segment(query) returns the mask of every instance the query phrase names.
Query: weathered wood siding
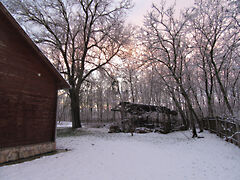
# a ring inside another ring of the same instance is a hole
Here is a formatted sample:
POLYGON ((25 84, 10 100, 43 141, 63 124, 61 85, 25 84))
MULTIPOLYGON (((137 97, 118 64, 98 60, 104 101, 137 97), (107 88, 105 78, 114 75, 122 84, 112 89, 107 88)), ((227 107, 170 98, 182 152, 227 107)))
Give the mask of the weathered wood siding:
POLYGON ((40 61, 38 56, 17 30, 8 21, 0 11, 0 148, 7 147, 45 142, 54 141, 55 131, 56 102, 57 96, 57 89, 56 80, 44 65, 42 61, 40 61))

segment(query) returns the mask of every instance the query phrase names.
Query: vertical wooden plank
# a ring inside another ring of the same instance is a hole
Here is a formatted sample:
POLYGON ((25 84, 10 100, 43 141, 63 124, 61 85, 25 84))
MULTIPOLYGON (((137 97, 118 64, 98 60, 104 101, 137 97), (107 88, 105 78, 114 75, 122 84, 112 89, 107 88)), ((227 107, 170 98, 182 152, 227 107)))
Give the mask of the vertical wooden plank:
POLYGON ((121 118, 122 122, 126 117, 125 108, 125 103, 123 102, 120 103, 121 107, 121 118))
POLYGON ((220 120, 218 124, 219 131, 219 135, 222 139, 222 129, 221 124, 222 126, 222 121, 220 120))
POLYGON ((124 111, 123 113, 124 109, 123 104, 124 103, 120 102, 120 111, 121 117, 121 121, 123 121, 124 117, 123 118, 124 115, 124 111))
POLYGON ((172 127, 171 126, 171 117, 169 113, 168 116, 167 114, 168 119, 169 131, 172 127))
POLYGON ((228 136, 227 131, 227 123, 224 119, 224 134, 226 138, 228 136))
POLYGON ((56 87, 56 90, 54 100, 55 102, 53 103, 54 107, 53 110, 54 108, 54 118, 52 123, 55 124, 53 126, 52 133, 53 139, 52 139, 54 143, 56 140, 57 126, 57 118, 56 120, 57 116, 57 106, 58 102, 57 104, 58 98, 58 91, 56 87))
POLYGON ((156 126, 159 127, 159 112, 157 112, 157 117, 156 126))
POLYGON ((166 122, 166 116, 164 112, 162 118, 163 116, 163 122, 166 122))
POLYGON ((217 117, 215 120, 216 126, 216 133, 219 137, 219 127, 218 126, 219 122, 217 121, 219 121, 217 117))
POLYGON ((206 121, 207 121, 207 130, 210 130, 210 126, 209 119, 208 117, 206 121))
POLYGON ((125 131, 126 129, 126 122, 124 121, 125 117, 125 112, 124 114, 125 106, 124 102, 120 102, 120 107, 121 105, 120 109, 121 117, 121 122, 122 130, 125 131))
POLYGON ((239 135, 240 131, 240 128, 239 123, 236 123, 236 129, 238 133, 236 137, 237 137, 238 145, 240 148, 240 133, 239 135))

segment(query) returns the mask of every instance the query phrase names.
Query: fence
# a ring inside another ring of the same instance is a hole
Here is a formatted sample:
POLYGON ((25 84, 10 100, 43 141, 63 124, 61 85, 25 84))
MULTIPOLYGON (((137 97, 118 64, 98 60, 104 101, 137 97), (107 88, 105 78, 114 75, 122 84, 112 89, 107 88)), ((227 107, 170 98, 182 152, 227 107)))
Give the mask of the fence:
POLYGON ((203 123, 204 129, 208 130, 216 134, 227 141, 232 143, 240 147, 240 125, 239 121, 232 122, 227 119, 228 118, 214 117, 203 118, 203 123))

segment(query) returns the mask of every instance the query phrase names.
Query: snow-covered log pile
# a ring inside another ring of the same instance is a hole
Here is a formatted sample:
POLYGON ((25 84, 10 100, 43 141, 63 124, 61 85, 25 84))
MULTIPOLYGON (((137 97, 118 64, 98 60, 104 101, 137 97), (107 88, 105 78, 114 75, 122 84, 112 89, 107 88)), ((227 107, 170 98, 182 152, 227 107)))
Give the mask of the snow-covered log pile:
POLYGON ((120 102, 120 104, 111 110, 114 111, 121 111, 123 108, 123 111, 129 113, 133 115, 141 115, 147 113, 156 112, 161 113, 168 114, 176 116, 178 114, 177 111, 171 110, 169 108, 162 106, 147 105, 143 104, 138 104, 127 102, 120 102))
POLYGON ((157 127, 158 131, 156 132, 167 133, 168 133, 172 131, 174 122, 176 122, 176 118, 175 118, 178 113, 177 112, 166 107, 160 106, 148 105, 131 103, 129 102, 120 102, 116 107, 112 109, 112 111, 121 113, 121 121, 117 123, 110 127, 109 132, 111 133, 115 132, 119 132, 119 129, 121 129, 121 132, 131 132, 142 133, 153 132, 157 127), (116 128, 117 125, 120 128, 116 128))

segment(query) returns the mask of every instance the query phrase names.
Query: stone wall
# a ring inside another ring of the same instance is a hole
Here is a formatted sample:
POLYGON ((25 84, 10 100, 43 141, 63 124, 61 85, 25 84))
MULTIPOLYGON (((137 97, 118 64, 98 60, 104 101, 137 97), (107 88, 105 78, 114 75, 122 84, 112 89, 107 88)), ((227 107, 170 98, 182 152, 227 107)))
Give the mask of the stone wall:
POLYGON ((56 150, 56 143, 54 142, 45 142, 47 143, 34 144, 22 146, 13 147, 5 148, 0 149, 0 163, 8 162, 30 157, 41 154, 54 151, 56 150))

